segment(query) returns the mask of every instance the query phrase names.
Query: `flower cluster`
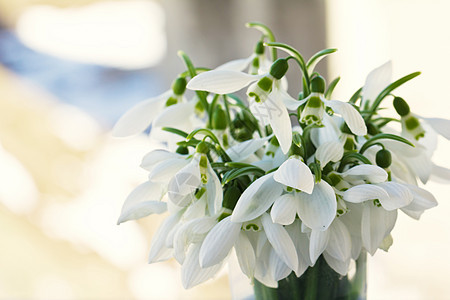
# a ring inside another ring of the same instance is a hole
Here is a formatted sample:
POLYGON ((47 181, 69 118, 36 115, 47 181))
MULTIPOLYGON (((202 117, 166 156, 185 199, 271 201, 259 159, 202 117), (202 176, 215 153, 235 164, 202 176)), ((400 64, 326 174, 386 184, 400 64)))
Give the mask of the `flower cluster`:
POLYGON ((132 108, 118 121, 112 133, 117 136, 127 136, 141 132, 151 125, 151 137, 165 143, 166 149, 153 150, 143 158, 141 167, 150 172, 148 181, 138 186, 126 199, 118 223, 155 214, 168 214, 153 238, 149 258, 150 263, 175 258, 182 266, 182 281, 185 288, 193 287, 214 276, 234 250, 243 274, 270 287, 276 287, 278 281, 294 272, 299 277, 322 256, 331 268, 341 275, 346 275, 351 261, 357 259, 363 251, 372 255, 379 249, 387 250, 392 243, 391 233, 399 210, 417 220, 425 210, 437 205, 435 198, 428 192, 418 186, 418 181, 425 183, 433 176, 449 180, 450 170, 435 165, 431 160, 438 133, 450 140, 450 122, 442 119, 424 118, 412 113, 406 101, 394 94, 395 89, 420 74, 416 72, 391 82, 391 62, 387 63, 369 73, 364 86, 347 101, 333 100, 332 94, 339 77, 327 84, 324 78, 314 70, 316 64, 336 49, 328 49, 318 52, 307 63, 297 50, 285 44, 275 42, 271 31, 261 24, 251 23, 263 33, 252 54, 247 58, 229 62, 215 69, 195 68, 185 53, 179 52, 188 69, 174 80, 171 89, 161 95, 138 104, 132 108), (288 94, 286 75, 292 63, 300 67, 302 92, 296 98, 288 94), (387 117, 382 114, 391 103, 398 117, 387 117), (277 59, 278 49, 287 52, 285 57, 277 59))

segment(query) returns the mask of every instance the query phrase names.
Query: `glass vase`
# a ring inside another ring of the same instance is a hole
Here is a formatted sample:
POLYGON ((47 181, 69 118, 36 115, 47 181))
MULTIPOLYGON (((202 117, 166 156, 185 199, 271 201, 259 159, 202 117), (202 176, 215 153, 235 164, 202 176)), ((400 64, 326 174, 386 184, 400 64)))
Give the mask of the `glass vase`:
POLYGON ((287 299, 304 300, 329 300, 336 299, 355 300, 366 299, 366 269, 367 257, 365 252, 362 252, 355 265, 348 275, 344 276, 337 273, 326 263, 325 259, 321 256, 313 267, 308 268, 302 276, 298 277, 292 273, 286 278, 278 282, 278 288, 271 288, 264 285, 256 280, 254 282, 254 300, 271 300, 275 299, 282 300, 287 299))

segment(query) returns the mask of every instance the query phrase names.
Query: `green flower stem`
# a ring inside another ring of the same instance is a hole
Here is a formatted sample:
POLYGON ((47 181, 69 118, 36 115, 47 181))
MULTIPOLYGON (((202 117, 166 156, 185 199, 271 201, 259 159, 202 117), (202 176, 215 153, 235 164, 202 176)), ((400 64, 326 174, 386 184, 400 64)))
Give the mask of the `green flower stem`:
MULTIPOLYGON (((178 56, 183 60, 187 67, 190 75, 191 79, 197 75, 197 69, 193 66, 192 62, 185 52, 181 51, 178 51, 178 56)), ((209 104, 206 97, 208 95, 203 91, 196 91, 196 93, 204 108, 208 113, 209 114, 209 104)), ((209 115, 208 114, 209 119, 211 119, 211 115, 209 115)))
POLYGON ((301 54, 294 48, 293 47, 286 44, 281 43, 269 42, 271 43, 266 43, 267 46, 281 49, 293 56, 299 65, 303 75, 303 79, 305 82, 305 84, 303 84, 303 91, 304 97, 308 96, 310 93, 309 86, 310 88, 310 79, 307 67, 305 62, 301 54))
MULTIPOLYGON (((270 42, 276 42, 275 37, 272 31, 265 25, 261 23, 257 22, 250 22, 245 25, 249 28, 254 28, 259 30, 260 31, 267 37, 270 42)), ((274 48, 272 48, 272 61, 275 61, 277 58, 277 50, 274 48)))

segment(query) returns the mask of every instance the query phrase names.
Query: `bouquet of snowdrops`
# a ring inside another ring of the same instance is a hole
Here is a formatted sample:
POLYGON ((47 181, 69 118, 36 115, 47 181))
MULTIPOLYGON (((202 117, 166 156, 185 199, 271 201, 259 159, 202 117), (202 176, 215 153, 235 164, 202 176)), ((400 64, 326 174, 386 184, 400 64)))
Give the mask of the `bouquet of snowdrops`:
MULTIPOLYGON (((321 272, 328 272, 340 280, 347 275, 350 265, 368 252, 372 255, 379 249, 388 250, 392 243, 391 233, 400 211, 417 220, 425 210, 438 205, 433 195, 418 186, 418 180, 425 184, 431 175, 448 177, 449 170, 434 165, 432 161, 436 133, 450 139, 450 122, 442 119, 420 117, 412 112, 407 102, 395 93, 396 88, 421 74, 416 72, 391 82, 391 62, 386 63, 367 75, 365 85, 347 99, 333 99, 333 91, 340 78, 327 82, 315 69, 316 64, 336 49, 324 49, 306 61, 297 50, 286 44, 275 42, 273 34, 266 26, 258 23, 247 24, 263 33, 250 57, 231 61, 214 69, 196 68, 184 52, 178 53, 188 68, 173 81, 171 89, 161 95, 135 105, 118 121, 113 131, 114 136, 127 136, 142 132, 151 125, 150 137, 164 143, 165 149, 153 150, 143 158, 141 167, 150 172, 148 180, 137 187, 126 199, 118 223, 155 214, 166 214, 165 218, 153 238, 149 256, 149 263, 175 258, 181 265, 182 281, 185 288, 190 288, 212 278, 226 262, 230 255, 236 255, 241 271, 258 287, 257 296, 270 298, 270 290, 302 278, 321 264, 321 272), (289 68, 300 68, 302 76, 289 84, 301 86, 301 92, 295 97, 288 93, 286 75, 289 68), (383 108, 393 107, 397 113, 395 117, 383 116, 383 108), (279 59, 280 49, 285 55, 279 59)), ((308 283, 298 281, 298 286, 309 290, 308 283)), ((296 295, 306 296, 301 289, 296 295)))

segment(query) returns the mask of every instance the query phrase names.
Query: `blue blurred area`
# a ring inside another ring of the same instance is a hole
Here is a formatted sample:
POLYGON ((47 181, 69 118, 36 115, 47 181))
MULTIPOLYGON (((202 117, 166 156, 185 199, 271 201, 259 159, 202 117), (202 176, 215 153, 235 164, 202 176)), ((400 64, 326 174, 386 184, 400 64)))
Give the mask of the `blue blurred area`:
POLYGON ((8 69, 19 76, 27 79, 52 94, 61 101, 78 107, 95 117, 103 126, 112 126, 117 119, 132 105, 147 98, 162 93, 161 87, 163 82, 149 69, 131 71, 75 62, 58 58, 35 51, 26 46, 9 30, 0 27, 0 63, 8 69))

